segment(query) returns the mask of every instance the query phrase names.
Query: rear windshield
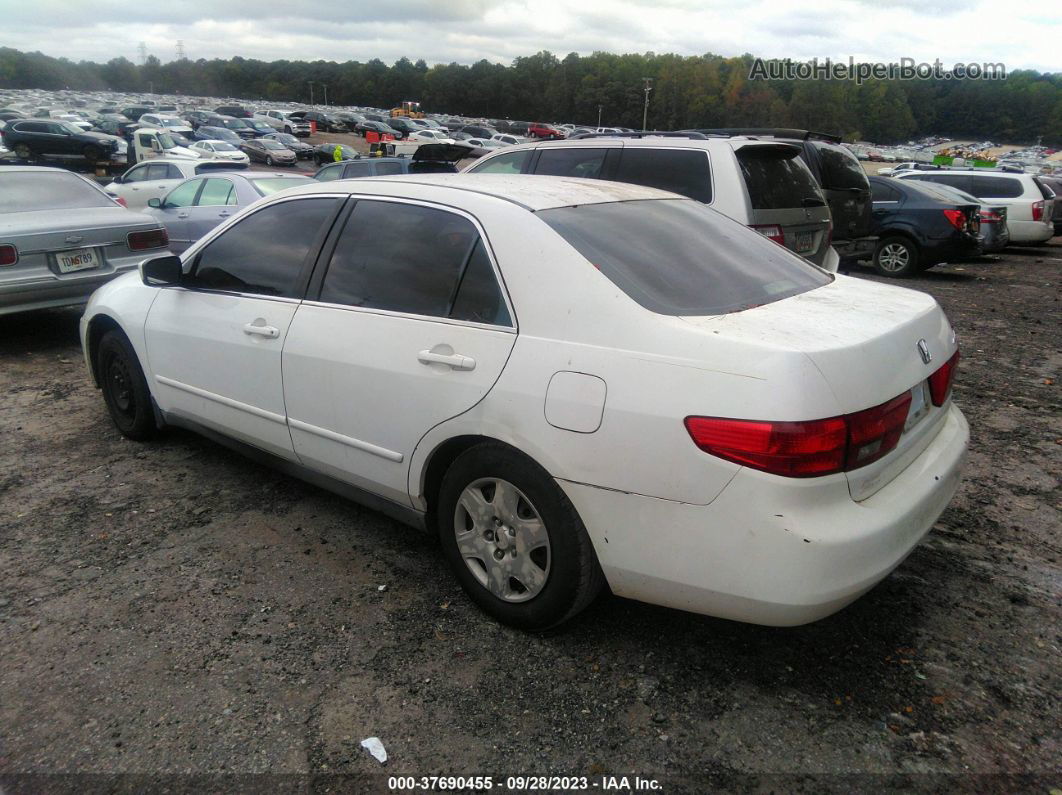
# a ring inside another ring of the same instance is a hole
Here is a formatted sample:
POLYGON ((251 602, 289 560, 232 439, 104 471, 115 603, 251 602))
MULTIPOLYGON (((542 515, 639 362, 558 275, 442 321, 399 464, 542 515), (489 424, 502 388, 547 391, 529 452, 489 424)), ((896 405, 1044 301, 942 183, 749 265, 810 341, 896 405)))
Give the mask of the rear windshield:
POLYGON ((70 173, 11 172, 5 173, 0 170, 0 213, 45 210, 61 210, 94 207, 115 207, 115 203, 104 194, 80 177, 70 173))
POLYGON ((266 196, 288 188, 293 188, 305 184, 311 184, 315 181, 309 177, 294 177, 272 178, 265 178, 252 180, 259 193, 266 196))
POLYGON ((747 146, 740 149, 736 153, 749 194, 753 210, 762 210, 804 207, 802 201, 806 198, 822 198, 812 174, 799 158, 795 149, 769 147, 747 146))
POLYGON ((843 147, 824 143, 816 143, 815 147, 820 159, 823 173, 823 187, 832 190, 842 190, 856 188, 864 191, 868 189, 868 179, 866 173, 856 157, 843 147))
POLYGON ((631 298, 650 311, 668 315, 719 315, 773 302, 828 284, 833 277, 775 243, 693 200, 645 200, 576 206, 541 211, 537 215, 631 298))

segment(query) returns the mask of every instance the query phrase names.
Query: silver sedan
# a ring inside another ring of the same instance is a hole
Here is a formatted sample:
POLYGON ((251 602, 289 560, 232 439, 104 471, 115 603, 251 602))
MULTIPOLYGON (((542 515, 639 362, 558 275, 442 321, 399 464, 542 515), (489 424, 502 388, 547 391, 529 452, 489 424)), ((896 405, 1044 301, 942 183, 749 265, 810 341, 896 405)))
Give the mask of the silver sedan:
POLYGON ((44 308, 83 304, 97 287, 121 273, 135 268, 144 257, 164 251, 168 243, 166 231, 156 220, 124 208, 92 181, 56 167, 13 166, 0 169, 0 315, 44 308))
POLYGON ((188 179, 176 186, 163 199, 149 199, 147 212, 164 225, 168 231, 171 251, 178 254, 242 208, 281 190, 314 182, 310 177, 291 174, 264 172, 247 172, 241 173, 217 172, 188 179))

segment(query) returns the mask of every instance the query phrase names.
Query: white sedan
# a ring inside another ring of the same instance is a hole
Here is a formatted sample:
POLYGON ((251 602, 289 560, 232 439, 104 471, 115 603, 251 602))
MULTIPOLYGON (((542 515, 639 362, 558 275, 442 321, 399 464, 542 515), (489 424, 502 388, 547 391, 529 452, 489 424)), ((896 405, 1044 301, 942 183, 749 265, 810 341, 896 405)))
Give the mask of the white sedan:
POLYGON ((430 129, 423 129, 409 133, 405 140, 410 142, 451 144, 456 141, 441 131, 430 129))
POLYGON ((177 257, 158 257, 95 292, 81 321, 85 359, 116 426, 130 439, 148 439, 165 423, 191 428, 437 535, 453 572, 473 600, 496 619, 532 631, 558 625, 587 605, 606 582, 617 595, 738 620, 774 625, 803 624, 839 610, 889 574, 926 535, 958 486, 969 430, 950 393, 958 355, 954 333, 936 301, 921 292, 830 274, 698 202, 637 185, 548 177, 444 174, 350 180, 296 188, 264 199, 237 214, 177 257))
POLYGON ((225 141, 211 139, 197 141, 192 144, 191 150, 204 152, 203 156, 242 164, 246 166, 250 164, 249 156, 235 145, 225 141))

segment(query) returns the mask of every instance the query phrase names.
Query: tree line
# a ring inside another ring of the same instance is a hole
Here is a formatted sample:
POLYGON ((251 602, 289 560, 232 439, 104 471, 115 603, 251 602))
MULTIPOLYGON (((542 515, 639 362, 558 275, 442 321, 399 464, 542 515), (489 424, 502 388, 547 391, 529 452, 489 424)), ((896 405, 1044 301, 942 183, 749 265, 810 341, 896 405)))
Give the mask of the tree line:
POLYGON ((423 110, 475 117, 557 122, 642 128, 645 78, 652 78, 647 126, 657 129, 750 126, 786 126, 842 134, 846 139, 894 143, 929 134, 1009 143, 1062 145, 1062 73, 1011 72, 1005 80, 869 80, 865 82, 834 80, 754 80, 749 77, 755 57, 683 56, 672 54, 570 54, 561 58, 545 50, 504 65, 482 60, 473 64, 428 64, 403 58, 389 66, 377 58, 366 61, 262 61, 244 58, 161 61, 152 55, 139 65, 121 56, 102 64, 0 48, 0 88, 72 89, 240 98, 258 101, 310 101, 311 88, 319 105, 327 92, 328 104, 389 108, 404 100, 420 100, 423 110))

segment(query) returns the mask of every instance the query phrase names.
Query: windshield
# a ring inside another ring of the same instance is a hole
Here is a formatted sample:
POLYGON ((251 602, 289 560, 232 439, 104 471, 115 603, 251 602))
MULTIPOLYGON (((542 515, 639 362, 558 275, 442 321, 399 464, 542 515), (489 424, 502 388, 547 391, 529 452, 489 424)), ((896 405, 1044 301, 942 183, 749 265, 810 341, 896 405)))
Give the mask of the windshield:
POLYGON ((285 147, 280 143, 276 141, 272 140, 263 140, 259 143, 261 143, 262 147, 269 150, 283 150, 285 147))
MULTIPOLYGON (((0 213, 45 210, 62 210, 93 207, 116 206, 106 195, 77 175, 68 173, 6 172, 0 171, 0 213)), ((58 219, 57 224, 64 222, 58 219)))
POLYGON ((540 211, 537 215, 619 288, 645 308, 664 315, 715 315, 738 311, 791 297, 829 283, 832 277, 786 249, 693 200, 644 200, 585 205, 540 211))
POLYGON ((237 147, 236 147, 229 143, 220 141, 211 144, 215 152, 234 151, 238 151, 237 147))
POLYGON ((182 120, 178 119, 167 119, 162 122, 164 127, 171 128, 185 127, 189 126, 182 120))
POLYGON ((250 180, 261 196, 268 196, 282 190, 305 184, 311 184, 315 182, 311 177, 293 176, 289 177, 275 177, 250 180))
POLYGON ((63 128, 67 131, 73 134, 81 135, 84 131, 79 127, 70 122, 66 121, 59 122, 63 128))
POLYGON ((747 146, 738 150, 736 154, 744 177, 753 209, 760 210, 790 208, 801 208, 804 198, 822 198, 813 176, 797 155, 794 149, 769 146, 747 146))
POLYGON ((284 133, 274 134, 274 139, 281 142, 285 144, 291 144, 298 143, 298 139, 293 136, 289 134, 284 133))
POLYGON ((233 129, 238 129, 247 127, 242 121, 238 119, 233 118, 231 119, 226 119, 222 121, 226 128, 233 129))
POLYGON ((168 133, 160 133, 156 136, 162 149, 166 150, 174 148, 178 145, 168 133))

